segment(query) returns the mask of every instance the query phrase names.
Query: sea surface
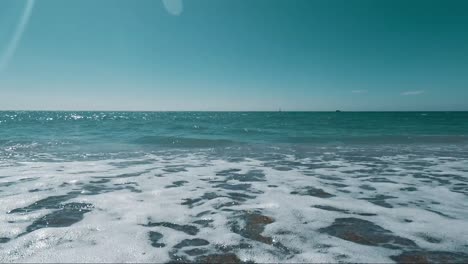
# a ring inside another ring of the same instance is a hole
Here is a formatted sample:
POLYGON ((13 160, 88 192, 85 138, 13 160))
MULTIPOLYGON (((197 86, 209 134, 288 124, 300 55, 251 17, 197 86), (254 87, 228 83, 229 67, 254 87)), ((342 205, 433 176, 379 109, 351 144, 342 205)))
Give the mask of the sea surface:
POLYGON ((0 262, 267 262, 312 262, 319 263, 354 262, 376 263, 403 262, 468 263, 468 112, 24 112, 0 112, 0 262))

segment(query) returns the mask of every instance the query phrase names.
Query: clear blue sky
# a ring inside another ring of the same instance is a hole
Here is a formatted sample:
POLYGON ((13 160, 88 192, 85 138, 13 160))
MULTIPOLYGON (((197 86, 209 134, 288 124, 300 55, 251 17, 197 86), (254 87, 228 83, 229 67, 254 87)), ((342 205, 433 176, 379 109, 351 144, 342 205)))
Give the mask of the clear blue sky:
POLYGON ((75 110, 276 110, 280 107, 285 110, 468 110, 468 1, 392 0, 113 0, 1 0, 0 5, 0 55, 3 65, 0 70, 0 109, 75 110))

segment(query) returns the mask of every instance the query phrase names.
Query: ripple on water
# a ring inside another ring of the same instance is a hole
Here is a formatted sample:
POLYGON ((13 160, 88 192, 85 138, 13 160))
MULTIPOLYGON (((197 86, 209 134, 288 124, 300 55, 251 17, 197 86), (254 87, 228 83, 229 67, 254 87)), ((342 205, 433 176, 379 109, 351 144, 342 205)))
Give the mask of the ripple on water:
POLYGON ((195 227, 197 226, 189 225, 183 225, 167 222, 150 222, 143 226, 152 227, 164 227, 169 228, 174 230, 183 232, 189 235, 195 236, 199 231, 199 228, 195 227))
POLYGON ((392 256, 391 259, 395 260, 398 263, 418 263, 422 264, 431 263, 448 263, 459 264, 468 263, 468 255, 464 253, 458 252, 431 251, 408 251, 396 256, 392 256))
POLYGON ((149 233, 149 237, 152 246, 157 248, 161 248, 167 246, 163 243, 158 242, 163 238, 163 236, 162 234, 158 232, 150 231, 149 233))
POLYGON ((68 227, 74 224, 83 220, 85 214, 91 211, 93 207, 91 204, 85 203, 67 203, 69 204, 64 204, 62 208, 58 210, 44 216, 36 220, 30 225, 26 229, 26 234, 42 228, 61 227, 68 227))
POLYGON ((394 235, 389 231, 369 221, 357 218, 337 218, 331 226, 318 230, 321 232, 349 241, 360 244, 372 246, 379 246, 393 249, 402 248, 414 248, 418 246, 411 240, 394 235))
POLYGON ((297 189, 296 191, 292 191, 291 194, 307 196, 312 196, 322 198, 330 198, 336 196, 334 195, 329 193, 323 190, 324 189, 316 188, 311 186, 307 186, 297 189))

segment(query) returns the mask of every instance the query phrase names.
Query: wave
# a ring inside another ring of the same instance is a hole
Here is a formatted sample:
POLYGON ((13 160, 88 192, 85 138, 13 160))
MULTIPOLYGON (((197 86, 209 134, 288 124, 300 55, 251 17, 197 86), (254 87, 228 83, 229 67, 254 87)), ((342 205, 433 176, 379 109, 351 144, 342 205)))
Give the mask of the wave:
POLYGON ((250 146, 257 145, 285 144, 298 145, 389 145, 416 144, 414 145, 427 144, 458 144, 463 145, 468 144, 468 136, 460 135, 443 135, 437 136, 429 135, 425 136, 385 135, 377 135, 373 136, 352 136, 340 137, 320 136, 288 137, 269 137, 267 136, 263 138, 231 137, 231 139, 183 137, 171 136, 147 136, 141 137, 131 143, 142 145, 156 146, 170 148, 220 148, 246 144, 250 146))
POLYGON ((292 143, 319 144, 323 143, 328 144, 328 143, 343 144, 443 144, 468 143, 468 136, 464 135, 370 135, 368 136, 345 136, 341 137, 337 136, 325 136, 299 137, 279 138, 277 141, 284 143, 292 143))
POLYGON ((239 142, 235 142, 231 140, 221 139, 215 139, 193 138, 182 137, 160 136, 143 136, 133 142, 137 144, 148 145, 157 145, 163 147, 188 148, 207 148, 224 147, 236 144, 239 144, 239 142))

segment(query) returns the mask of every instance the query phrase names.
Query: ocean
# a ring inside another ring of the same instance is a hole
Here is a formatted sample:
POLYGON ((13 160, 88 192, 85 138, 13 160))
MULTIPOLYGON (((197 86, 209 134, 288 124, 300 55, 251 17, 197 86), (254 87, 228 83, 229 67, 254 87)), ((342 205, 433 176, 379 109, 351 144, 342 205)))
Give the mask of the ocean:
POLYGON ((381 263, 425 261, 429 262, 468 263, 468 112, 72 112, 0 111, 0 262, 257 262, 326 263, 349 262, 381 263))

